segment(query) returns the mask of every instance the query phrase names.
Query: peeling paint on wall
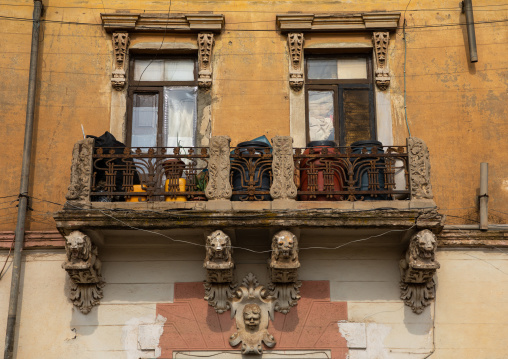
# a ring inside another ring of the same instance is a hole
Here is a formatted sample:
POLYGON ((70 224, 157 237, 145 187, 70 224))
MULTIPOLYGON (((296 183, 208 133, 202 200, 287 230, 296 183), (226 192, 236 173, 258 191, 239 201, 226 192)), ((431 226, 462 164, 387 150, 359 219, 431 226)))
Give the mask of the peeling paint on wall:
POLYGON ((370 359, 374 358, 379 359, 386 359, 390 358, 389 351, 385 346, 384 342, 391 330, 391 326, 374 323, 363 323, 339 322, 338 324, 340 332, 347 341, 349 350, 348 359, 370 359))
POLYGON ((163 332, 163 327, 167 319, 159 314, 154 321, 152 316, 148 316, 129 319, 122 330, 122 340, 124 348, 127 354, 127 359, 154 358, 161 356, 161 349, 159 346, 159 340, 163 332))

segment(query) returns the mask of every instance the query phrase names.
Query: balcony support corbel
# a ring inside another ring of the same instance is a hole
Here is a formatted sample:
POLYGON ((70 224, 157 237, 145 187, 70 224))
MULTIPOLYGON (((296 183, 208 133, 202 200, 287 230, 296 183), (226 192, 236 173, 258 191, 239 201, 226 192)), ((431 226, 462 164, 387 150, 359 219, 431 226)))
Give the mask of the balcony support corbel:
POLYGON ((421 314, 425 308, 435 297, 435 285, 433 277, 440 265, 435 259, 435 253, 437 246, 437 240, 435 235, 429 229, 424 229, 411 237, 409 247, 404 257, 399 263, 401 278, 400 289, 401 287, 401 298, 407 306, 411 307, 412 311, 417 314, 421 314))

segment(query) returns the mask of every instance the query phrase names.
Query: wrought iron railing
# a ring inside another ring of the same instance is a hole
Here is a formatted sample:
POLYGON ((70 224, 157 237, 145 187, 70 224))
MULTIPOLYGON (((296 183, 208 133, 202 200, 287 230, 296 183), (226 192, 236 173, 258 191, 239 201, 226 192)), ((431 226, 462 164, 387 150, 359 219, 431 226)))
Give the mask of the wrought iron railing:
POLYGON ((342 200, 351 201, 405 199, 409 198, 410 189, 407 146, 386 146, 382 147, 328 147, 298 148, 294 149, 295 173, 294 177, 299 200, 336 201, 342 200))
POLYGON ((269 147, 262 147, 250 146, 248 147, 237 147, 231 149, 230 160, 231 171, 230 172, 230 182, 232 190, 232 195, 231 200, 236 201, 257 201, 270 200, 270 188, 273 182, 272 167, 273 156, 269 147))
POLYGON ((181 201, 206 200, 205 189, 208 182, 208 165, 209 153, 208 148, 198 148, 178 147, 174 148, 160 147, 152 148, 94 148, 93 152, 92 173, 90 200, 94 202, 111 202, 122 201, 133 202, 156 201, 181 201))

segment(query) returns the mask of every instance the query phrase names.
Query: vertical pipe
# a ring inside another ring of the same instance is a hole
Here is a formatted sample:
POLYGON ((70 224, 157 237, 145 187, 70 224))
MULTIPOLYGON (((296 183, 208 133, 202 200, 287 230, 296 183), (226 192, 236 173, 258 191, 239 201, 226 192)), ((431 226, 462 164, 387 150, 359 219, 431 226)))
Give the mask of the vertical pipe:
POLYGON ((26 214, 28 203, 28 189, 30 170, 33 130, 35 103, 38 50, 39 40, 40 20, 43 6, 41 0, 34 0, 33 23, 30 62, 28 90, 27 100, 25 132, 22 165, 20 187, 20 194, 18 207, 17 224, 15 232, 15 242, 12 266, 12 274, 9 303, 4 354, 4 359, 13 359, 15 329, 20 282, 21 260, 21 255, 24 239, 26 214))
POLYGON ((464 0, 462 4, 463 8, 463 12, 465 12, 466 18, 466 22, 468 37, 468 41, 470 57, 470 62, 473 63, 479 62, 478 61, 475 32, 473 12, 472 0, 464 0))
POLYGON ((480 192, 479 196, 480 202, 480 230, 488 230, 488 163, 482 162, 480 170, 480 192))

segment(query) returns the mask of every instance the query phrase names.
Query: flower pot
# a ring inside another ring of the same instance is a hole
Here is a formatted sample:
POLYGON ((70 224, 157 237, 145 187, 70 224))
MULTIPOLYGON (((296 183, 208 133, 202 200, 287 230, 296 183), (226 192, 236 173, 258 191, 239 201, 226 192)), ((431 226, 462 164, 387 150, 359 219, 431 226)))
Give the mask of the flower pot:
MULTIPOLYGON (((165 192, 175 191, 184 192, 185 192, 186 188, 186 179, 182 178, 178 178, 177 181, 172 178, 170 178, 165 180, 165 192)), ((166 196, 165 197, 165 201, 168 202, 183 202, 187 201, 187 199, 185 195, 179 196, 171 195, 173 196, 168 195, 166 196)))
MULTIPOLYGON (((376 159, 376 157, 363 157, 357 161, 355 168, 355 177, 357 180, 355 183, 355 188, 361 191, 378 190, 385 190, 384 177, 384 170, 385 162, 383 158, 377 158, 376 167, 378 173, 376 177, 374 174, 374 179, 377 179, 378 184, 375 188, 371 188, 376 185, 373 183, 369 183, 370 162, 376 159)), ((361 154, 364 148, 368 154, 373 153, 373 148, 377 148, 377 153, 384 153, 381 142, 373 140, 360 140, 362 141, 357 141, 351 144, 352 154, 361 154)), ((364 195, 363 200, 386 200, 387 196, 384 194, 379 194, 377 195, 364 195)))
POLYGON ((179 159, 168 159, 162 163, 162 167, 163 167, 166 178, 174 178, 174 179, 183 177, 182 176, 185 168, 185 163, 179 159))
MULTIPOLYGON (((147 201, 147 197, 142 195, 138 196, 134 195, 135 196, 131 196, 127 197, 125 201, 128 202, 145 202, 147 201)), ((142 188, 142 185, 133 185, 133 188, 131 192, 145 192, 147 191, 142 188)))

